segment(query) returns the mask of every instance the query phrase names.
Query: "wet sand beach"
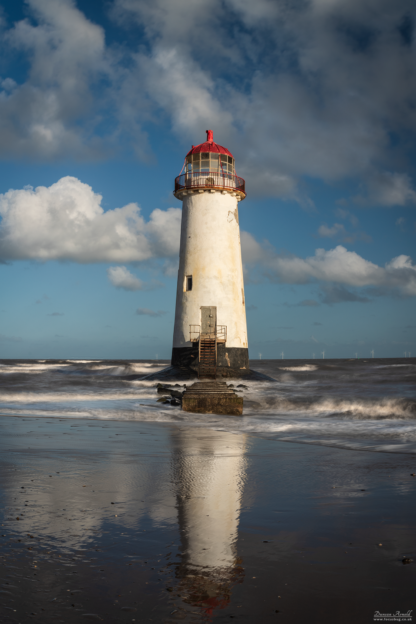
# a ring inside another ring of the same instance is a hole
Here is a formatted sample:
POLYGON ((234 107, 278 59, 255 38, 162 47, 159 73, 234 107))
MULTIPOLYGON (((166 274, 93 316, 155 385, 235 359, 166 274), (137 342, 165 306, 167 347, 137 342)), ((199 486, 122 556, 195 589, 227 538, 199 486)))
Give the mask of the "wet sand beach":
POLYGON ((406 558, 416 560, 416 476, 416 460, 414 454, 373 452, 284 442, 183 424, 33 417, 0 417, 1 525, 0 621, 4 623, 153 622, 309 622, 330 623, 373 622, 375 613, 405 613, 415 608, 416 562, 402 562, 406 558))

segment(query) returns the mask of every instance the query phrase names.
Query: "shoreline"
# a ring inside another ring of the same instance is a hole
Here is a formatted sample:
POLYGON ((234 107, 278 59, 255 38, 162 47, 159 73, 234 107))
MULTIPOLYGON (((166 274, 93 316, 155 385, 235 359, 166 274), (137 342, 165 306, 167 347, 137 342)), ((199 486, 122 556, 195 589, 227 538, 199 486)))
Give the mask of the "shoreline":
POLYGON ((77 622, 89 619, 106 622, 152 621, 157 622, 222 622, 232 617, 242 622, 275 622, 277 617, 289 622, 372 622, 375 611, 383 613, 414 609, 413 589, 416 578, 416 563, 402 564, 403 556, 416 559, 414 528, 416 521, 416 477, 416 459, 404 453, 367 453, 311 444, 285 443, 251 435, 163 423, 41 417, 0 417, 0 451, 2 518, 0 549, 2 588, 0 611, 4 624, 32 622, 77 622))
MULTIPOLYGON (((210 428, 209 424, 194 422, 184 422, 168 420, 164 421, 154 421, 135 418, 125 419, 91 417, 89 416, 39 415, 33 416, 29 414, 4 414, 0 412, 0 418, 11 418, 32 420, 45 419, 51 419, 61 421, 112 423, 148 424, 158 426, 175 427, 193 430, 198 430, 202 428, 206 428, 210 431, 232 435, 240 436, 241 435, 277 443, 286 444, 297 444, 301 445, 336 449, 341 451, 354 452, 366 452, 386 454, 389 455, 394 454, 408 456, 416 456, 416 450, 388 450, 382 449, 378 446, 353 447, 353 448, 341 443, 337 444, 332 442, 294 439, 284 439, 276 437, 272 434, 257 432, 248 432, 244 430, 236 431, 225 431, 221 429, 216 429, 214 423, 210 428)), ((144 407, 152 409, 162 409, 157 405, 143 405, 144 407)), ((239 420, 245 416, 243 412, 243 416, 226 416, 226 418, 235 418, 239 420)), ((190 412, 195 416, 201 416, 201 414, 190 412)), ((221 417, 221 415, 211 414, 207 416, 216 416, 221 417)), ((165 410, 168 412, 169 408, 165 410)))

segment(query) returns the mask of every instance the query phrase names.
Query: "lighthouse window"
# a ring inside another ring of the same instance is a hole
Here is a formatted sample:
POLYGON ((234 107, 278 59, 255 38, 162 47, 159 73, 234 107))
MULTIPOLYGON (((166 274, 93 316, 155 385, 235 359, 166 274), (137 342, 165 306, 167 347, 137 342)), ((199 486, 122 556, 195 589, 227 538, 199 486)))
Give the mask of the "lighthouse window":
POLYGON ((185 281, 185 290, 187 291, 191 291, 192 289, 192 276, 186 276, 185 281))
POLYGON ((219 165, 219 160, 218 155, 214 154, 211 154, 210 165, 210 171, 218 171, 219 165))
POLYGON ((186 162, 186 171, 190 173, 192 172, 216 172, 220 171, 222 173, 234 174, 234 159, 231 157, 223 154, 204 152, 205 153, 192 154, 187 157, 186 162))

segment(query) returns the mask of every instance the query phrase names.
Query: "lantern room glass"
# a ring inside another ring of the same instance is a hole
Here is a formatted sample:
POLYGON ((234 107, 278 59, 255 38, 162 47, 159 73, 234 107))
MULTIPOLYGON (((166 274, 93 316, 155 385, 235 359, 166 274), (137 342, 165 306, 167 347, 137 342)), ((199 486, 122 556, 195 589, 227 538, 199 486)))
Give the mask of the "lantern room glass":
POLYGON ((233 175, 235 174, 234 159, 227 155, 209 152, 204 152, 202 153, 192 154, 186 157, 185 171, 188 173, 207 172, 217 172, 225 174, 227 173, 233 175))

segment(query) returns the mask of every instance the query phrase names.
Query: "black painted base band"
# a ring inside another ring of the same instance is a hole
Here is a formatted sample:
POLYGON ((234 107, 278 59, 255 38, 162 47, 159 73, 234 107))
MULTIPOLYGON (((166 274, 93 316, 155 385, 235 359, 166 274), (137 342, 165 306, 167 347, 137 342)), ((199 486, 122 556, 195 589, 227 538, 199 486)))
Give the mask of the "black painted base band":
MULTIPOLYGON (((249 374, 249 359, 248 348, 230 348, 223 344, 217 344, 217 372, 218 376, 229 377, 237 377, 249 374)), ((172 358, 171 362, 172 366, 188 368, 195 371, 198 371, 199 360, 198 355, 198 343, 194 343, 192 347, 172 348, 172 358)))

